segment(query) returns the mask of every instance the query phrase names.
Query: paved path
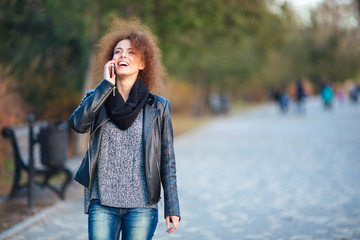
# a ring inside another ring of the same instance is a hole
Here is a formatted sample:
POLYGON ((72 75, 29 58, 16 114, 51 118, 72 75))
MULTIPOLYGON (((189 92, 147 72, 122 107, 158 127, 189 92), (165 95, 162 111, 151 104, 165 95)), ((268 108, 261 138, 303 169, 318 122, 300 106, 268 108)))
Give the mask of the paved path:
MULTIPOLYGON (((169 239, 196 240, 268 239, 299 240, 360 239, 360 106, 338 106, 331 112, 324 111, 317 100, 308 103, 306 116, 300 116, 295 114, 281 115, 273 105, 269 104, 232 117, 220 117, 196 130, 177 138, 175 142, 177 157, 178 181, 182 215, 181 227, 171 235, 165 234, 165 224, 160 210, 160 220, 154 239, 160 240, 169 239)), ((14 240, 27 239, 87 239, 86 216, 82 214, 82 199, 79 193, 79 198, 68 202, 61 202, 23 232, 14 235, 8 239, 14 240)))

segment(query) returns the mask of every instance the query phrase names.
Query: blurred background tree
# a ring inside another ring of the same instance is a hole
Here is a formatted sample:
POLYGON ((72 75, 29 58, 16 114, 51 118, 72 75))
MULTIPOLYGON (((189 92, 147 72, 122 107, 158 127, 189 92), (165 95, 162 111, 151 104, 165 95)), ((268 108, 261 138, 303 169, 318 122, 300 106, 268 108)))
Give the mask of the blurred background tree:
MULTIPOLYGON (((17 83, 13 81, 8 78, 0 71, 0 110, 1 108, 0 115, 0 127, 9 126, 9 125, 22 123, 22 121, 26 120, 26 111, 28 107, 26 103, 23 102, 21 97, 19 93, 15 91, 17 83)), ((0 173, 5 172, 4 163, 4 156, 8 154, 9 155, 11 154, 10 149, 10 142, 0 137, 0 173)))
POLYGON ((6 90, 7 94, 13 93, 29 106, 23 109, 24 113, 33 112, 41 119, 49 120, 53 119, 66 120, 78 104, 85 91, 95 86, 102 79, 97 79, 92 70, 94 68, 93 53, 95 44, 105 33, 107 23, 115 16, 127 18, 136 16, 149 26, 158 37, 163 54, 163 60, 169 74, 168 86, 163 94, 169 98, 174 112, 201 115, 206 113, 209 92, 226 92, 231 98, 252 101, 267 100, 269 90, 278 85, 289 85, 300 77, 306 77, 315 90, 324 76, 334 82, 341 83, 349 79, 357 79, 360 75, 359 23, 360 1, 325 0, 312 10, 310 19, 305 20, 299 17, 292 5, 274 0, 209 0, 205 2, 197 0, 184 0, 180 1, 166 0, 126 0, 122 1, 78 0, 47 1, 41 0, 10 0, 0 2, 0 70, 2 78, 11 79, 16 83, 16 87, 6 90))
POLYGON ((78 100, 79 91, 82 87, 84 78, 83 69, 87 66, 89 46, 88 38, 90 29, 86 24, 86 19, 91 17, 83 8, 84 2, 78 1, 43 1, 37 0, 31 1, 18 0, 14 1, 1 1, 0 27, 1 31, 0 42, 1 53, 0 62, 6 75, 12 76, 18 83, 18 91, 25 101, 29 103, 30 109, 40 117, 48 119, 66 119, 69 112, 74 108, 74 102, 78 100))

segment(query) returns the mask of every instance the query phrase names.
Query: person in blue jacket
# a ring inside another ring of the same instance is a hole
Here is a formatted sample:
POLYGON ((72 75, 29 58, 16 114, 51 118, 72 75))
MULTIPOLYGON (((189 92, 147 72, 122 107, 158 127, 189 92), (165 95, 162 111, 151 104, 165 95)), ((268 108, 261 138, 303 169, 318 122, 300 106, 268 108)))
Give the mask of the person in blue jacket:
POLYGON ((321 97, 323 101, 324 107, 326 109, 331 109, 332 107, 332 103, 333 97, 334 95, 333 90, 329 82, 330 81, 324 81, 322 86, 321 89, 321 97))

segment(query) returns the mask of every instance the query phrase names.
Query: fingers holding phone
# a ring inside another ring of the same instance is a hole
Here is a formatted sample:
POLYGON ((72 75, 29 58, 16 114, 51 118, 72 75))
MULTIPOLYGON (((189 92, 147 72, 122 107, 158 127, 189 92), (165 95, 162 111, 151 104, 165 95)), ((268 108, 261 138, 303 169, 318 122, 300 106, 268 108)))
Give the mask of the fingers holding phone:
POLYGON ((116 61, 112 60, 110 61, 105 64, 104 71, 104 79, 105 79, 115 85, 116 76, 115 71, 115 62, 116 61))

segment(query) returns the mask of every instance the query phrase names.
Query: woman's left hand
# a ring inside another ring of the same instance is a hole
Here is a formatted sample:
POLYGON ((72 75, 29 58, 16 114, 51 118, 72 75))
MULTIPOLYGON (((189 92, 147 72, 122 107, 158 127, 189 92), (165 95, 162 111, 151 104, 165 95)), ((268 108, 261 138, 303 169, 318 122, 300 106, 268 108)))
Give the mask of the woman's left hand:
POLYGON ((178 228, 180 218, 178 216, 174 215, 169 215, 171 216, 166 216, 166 222, 167 230, 166 232, 170 234, 172 232, 178 228), (172 222, 172 226, 171 228, 171 224, 172 222))

